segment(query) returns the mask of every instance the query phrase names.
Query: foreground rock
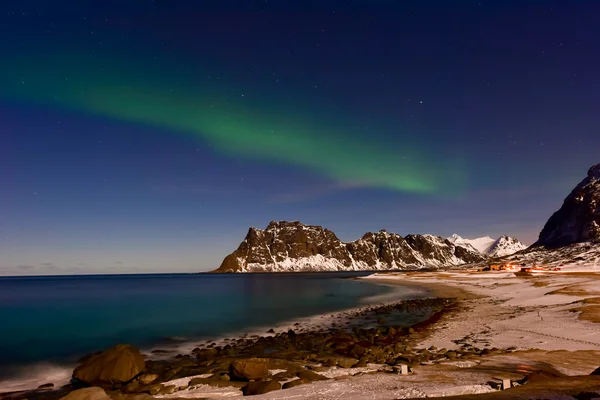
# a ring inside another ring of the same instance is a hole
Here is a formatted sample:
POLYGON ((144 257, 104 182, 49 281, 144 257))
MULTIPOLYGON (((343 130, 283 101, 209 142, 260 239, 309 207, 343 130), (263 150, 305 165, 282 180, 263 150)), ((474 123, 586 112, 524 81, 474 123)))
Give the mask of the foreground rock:
POLYGON ((73 378, 89 385, 103 385, 128 382, 145 370, 145 362, 144 358, 138 350, 131 345, 119 344, 105 351, 85 359, 82 364, 75 369, 73 373, 73 378))
POLYGON ((60 400, 111 400, 111 399, 102 388, 98 387, 92 387, 76 390, 61 398, 60 400))
POLYGON ((283 387, 279 382, 275 381, 260 381, 256 382, 251 382, 242 388, 243 396, 247 396, 263 394, 273 391, 279 390, 283 387))
POLYGON ((230 369, 232 378, 239 380, 247 380, 245 381, 264 379, 270 376, 270 373, 267 364, 268 360, 255 358, 250 359, 235 360, 231 363, 231 367, 230 369))

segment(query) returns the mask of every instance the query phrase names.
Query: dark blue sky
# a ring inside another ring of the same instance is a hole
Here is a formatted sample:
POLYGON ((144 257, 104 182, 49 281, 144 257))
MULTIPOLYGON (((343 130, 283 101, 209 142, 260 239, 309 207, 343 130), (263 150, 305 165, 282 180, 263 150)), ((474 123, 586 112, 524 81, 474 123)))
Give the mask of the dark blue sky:
POLYGON ((238 246, 249 226, 265 227, 272 219, 298 220, 331 228, 343 240, 354 240, 367 231, 385 229, 399 233, 459 234, 466 237, 509 234, 531 244, 545 222, 591 165, 600 162, 600 25, 600 3, 593 1, 228 1, 79 1, 7 0, 0 14, 1 59, 0 110, 0 272, 5 273, 123 272, 140 271, 193 271, 217 268, 223 257, 238 246))

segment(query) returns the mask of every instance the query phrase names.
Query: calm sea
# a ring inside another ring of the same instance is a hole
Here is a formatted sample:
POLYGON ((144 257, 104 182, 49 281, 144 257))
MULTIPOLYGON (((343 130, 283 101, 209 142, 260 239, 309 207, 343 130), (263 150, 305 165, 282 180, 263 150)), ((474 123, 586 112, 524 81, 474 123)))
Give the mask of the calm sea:
POLYGON ((52 277, 0 277, 0 284, 0 380, 17 371, 16 366, 33 365, 43 363, 70 365, 83 355, 119 343, 131 343, 143 349, 170 342, 214 338, 249 331, 253 328, 274 326, 282 322, 363 305, 391 292, 399 297, 419 297, 414 289, 393 288, 345 278, 363 275, 367 273, 334 273, 260 274, 226 275, 200 274, 139 275, 66 276, 52 277))

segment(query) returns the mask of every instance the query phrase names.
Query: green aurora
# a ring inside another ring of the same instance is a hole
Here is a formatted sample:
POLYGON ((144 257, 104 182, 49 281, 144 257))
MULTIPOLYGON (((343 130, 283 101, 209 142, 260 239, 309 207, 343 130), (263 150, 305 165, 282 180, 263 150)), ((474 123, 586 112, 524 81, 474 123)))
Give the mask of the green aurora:
POLYGON ((323 116, 323 111, 300 105, 292 99, 281 101, 276 95, 234 92, 221 81, 195 78, 179 74, 177 69, 167 65, 151 68, 144 63, 126 62, 112 58, 81 58, 54 54, 46 58, 38 53, 34 57, 7 60, 2 68, 3 82, 0 95, 124 121, 143 124, 199 138, 223 155, 287 164, 307 169, 337 181, 356 183, 363 186, 420 194, 454 195, 460 192, 464 182, 462 168, 443 168, 433 150, 420 148, 405 134, 401 139, 403 147, 385 141, 379 142, 377 135, 367 137, 352 125, 351 117, 342 123, 323 116))

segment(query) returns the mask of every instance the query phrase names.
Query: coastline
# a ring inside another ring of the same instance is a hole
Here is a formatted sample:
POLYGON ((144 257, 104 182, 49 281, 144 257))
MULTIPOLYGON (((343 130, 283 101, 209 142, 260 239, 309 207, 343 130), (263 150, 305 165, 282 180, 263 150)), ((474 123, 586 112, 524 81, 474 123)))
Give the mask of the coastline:
MULTIPOLYGON (((348 332, 340 330, 356 318, 379 318, 377 327, 363 329, 357 324, 358 336, 351 343, 366 343, 372 354, 393 349, 393 344, 401 343, 402 350, 391 358, 375 357, 356 365, 348 365, 350 348, 336 346, 330 355, 335 361, 317 353, 307 353, 303 355, 281 352, 272 354, 278 361, 271 375, 280 374, 307 368, 323 376, 324 380, 308 382, 300 386, 259 395, 254 397, 258 399, 323 399, 343 397, 347 400, 362 399, 367 391, 374 400, 448 396, 455 395, 465 399, 474 394, 496 393, 499 378, 507 378, 518 384, 536 375, 552 380, 558 394, 587 384, 591 390, 600 390, 600 378, 587 376, 597 367, 600 351, 600 321, 590 321, 583 317, 586 307, 596 307, 597 290, 600 274, 551 275, 532 278, 519 278, 510 273, 447 272, 378 273, 357 279, 380 285, 412 287, 424 294, 426 300, 408 301, 403 305, 391 302, 325 314, 311 324, 292 321, 271 334, 257 333, 218 342, 211 341, 194 350, 195 357, 238 342, 245 350, 233 357, 261 357, 256 348, 273 345, 296 346, 297 337, 310 342, 314 340, 336 343, 348 340, 348 332), (408 309, 420 301, 447 302, 437 304, 438 308, 426 318, 408 328, 391 330, 385 316, 385 310, 408 309), (414 373, 407 375, 397 375, 400 364, 408 364, 414 373), (285 329, 296 330, 293 334, 285 329)), ((159 398, 242 398, 239 382, 214 382, 214 375, 226 373, 227 369, 206 368, 184 373, 188 376, 161 380, 164 387, 179 387, 174 392, 153 395, 159 398)), ((522 392, 528 397, 537 387, 532 384, 520 387, 513 397, 493 397, 510 399, 522 392)), ((113 400, 125 400, 134 395, 108 391, 113 400)), ((293 373, 281 383, 297 379, 293 373)), ((26 397, 35 400, 36 395, 26 397)), ((231 362, 231 357, 222 359, 231 362)))
POLYGON ((428 282, 413 280, 411 280, 411 276, 419 273, 413 272, 407 272, 405 273, 395 273, 385 274, 375 273, 366 277, 356 278, 358 280, 362 280, 382 285, 396 286, 401 285, 401 286, 417 288, 429 293, 431 297, 443 297, 461 299, 473 299, 481 297, 481 295, 477 295, 462 288, 454 286, 450 284, 437 282, 428 282), (395 279, 401 276, 405 279, 395 279))
MULTIPOLYGON (((326 312, 305 317, 294 318, 267 325, 250 327, 241 331, 235 331, 208 338, 181 338, 184 340, 174 340, 170 343, 158 343, 149 347, 139 349, 148 361, 175 361, 177 356, 191 354, 194 349, 212 347, 227 346, 230 342, 259 337, 273 337, 277 333, 267 333, 271 328, 280 333, 293 329, 299 332, 317 332, 322 331, 346 324, 353 314, 365 314, 371 308, 384 306, 407 299, 415 299, 428 297, 427 292, 424 288, 411 285, 404 285, 415 289, 407 291, 397 290, 399 285, 387 285, 395 288, 388 292, 361 298, 358 305, 335 311, 326 312)), ((27 392, 42 384, 53 383, 56 388, 69 384, 73 370, 78 363, 66 362, 51 362, 41 361, 35 363, 19 366, 19 370, 23 370, 27 373, 18 377, 6 379, 0 383, 0 396, 8 393, 27 392)), ((377 284, 373 282, 364 282, 368 284, 377 284)), ((417 318, 418 322, 422 322, 422 318, 417 318)), ((356 279, 352 277, 339 279, 356 279)))

